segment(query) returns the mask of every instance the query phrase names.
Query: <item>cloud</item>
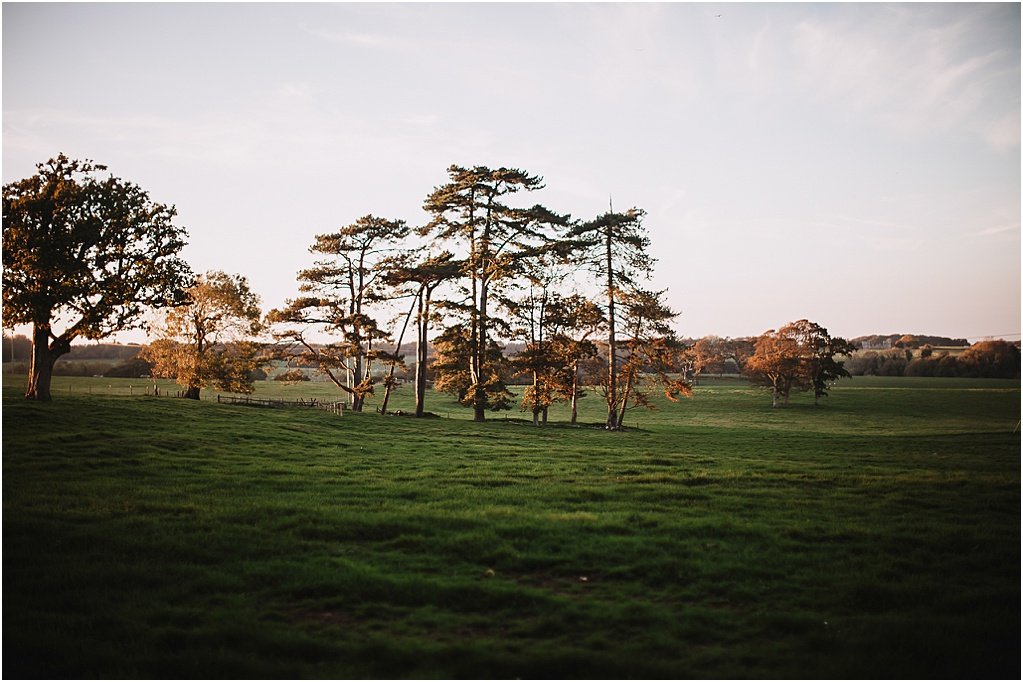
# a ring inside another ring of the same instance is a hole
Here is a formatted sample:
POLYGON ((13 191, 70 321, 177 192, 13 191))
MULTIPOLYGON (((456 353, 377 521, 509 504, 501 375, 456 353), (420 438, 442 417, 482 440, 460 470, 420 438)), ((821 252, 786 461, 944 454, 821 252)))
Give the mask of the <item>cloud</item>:
POLYGON ((301 22, 298 28, 309 35, 330 42, 372 48, 385 48, 395 47, 400 44, 390 37, 379 34, 337 31, 323 27, 311 27, 301 22))
POLYGON ((1020 224, 1018 223, 1007 223, 991 225, 985 228, 975 230, 966 234, 966 238, 977 239, 984 239, 998 237, 1013 237, 1018 240, 1020 236, 1020 224))
POLYGON ((251 162, 258 149, 262 127, 255 121, 222 114, 215 114, 187 120, 157 115, 133 115, 99 116, 67 110, 41 109, 29 111, 5 111, 4 145, 19 148, 36 149, 40 148, 65 149, 64 140, 87 142, 92 146, 105 149, 130 148, 159 156, 227 165, 243 165, 251 162))
POLYGON ((792 30, 792 48, 800 79, 812 91, 859 116, 868 116, 901 133, 922 133, 967 131, 978 135, 999 152, 1019 145, 1019 37, 999 39, 992 28, 999 17, 982 10, 963 13, 962 7, 953 12, 929 12, 912 8, 891 8, 881 17, 873 7, 867 18, 827 15, 799 22, 792 30))

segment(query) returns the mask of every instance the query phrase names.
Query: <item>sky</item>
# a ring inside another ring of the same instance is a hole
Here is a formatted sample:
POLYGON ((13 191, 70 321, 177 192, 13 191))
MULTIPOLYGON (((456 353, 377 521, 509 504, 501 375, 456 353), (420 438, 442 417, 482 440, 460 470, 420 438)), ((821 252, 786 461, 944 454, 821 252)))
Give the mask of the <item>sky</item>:
POLYGON ((367 3, 75 4, 5 2, 2 7, 3 183, 33 175, 36 164, 62 153, 106 164, 113 174, 141 185, 155 201, 175 205, 190 238, 183 255, 197 273, 215 269, 245 275, 268 310, 297 295, 296 272, 311 265, 313 239, 369 213, 419 226, 427 220, 421 204, 452 164, 515 167, 544 177, 546 187, 526 199, 581 219, 634 206, 644 209, 657 267, 650 287, 665 288, 682 336, 748 336, 806 317, 842 336, 908 333, 1020 339, 1020 4, 367 3))

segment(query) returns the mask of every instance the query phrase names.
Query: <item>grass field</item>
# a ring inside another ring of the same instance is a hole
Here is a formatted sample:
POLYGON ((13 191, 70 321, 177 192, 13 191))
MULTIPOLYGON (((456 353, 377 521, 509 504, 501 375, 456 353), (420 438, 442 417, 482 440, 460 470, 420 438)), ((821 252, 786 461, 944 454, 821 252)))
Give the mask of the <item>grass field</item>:
MULTIPOLYGON (((430 395, 429 411, 452 418, 425 419, 232 406, 141 395, 139 380, 56 379, 53 404, 30 404, 19 398, 22 381, 5 375, 3 397, 3 677, 419 677, 522 678, 918 677, 1019 678, 1020 663, 1020 393, 1018 381, 858 378, 840 385, 818 410, 802 395, 787 409, 771 410, 769 395, 734 381, 706 382, 689 401, 629 416, 622 434, 559 425, 535 430, 515 411, 480 426, 446 397, 430 395)), ((263 383, 256 395, 334 397, 326 384, 263 383)), ((599 398, 588 397, 581 419, 601 422, 599 398)), ((410 408, 407 388, 392 400, 393 409, 410 408)))

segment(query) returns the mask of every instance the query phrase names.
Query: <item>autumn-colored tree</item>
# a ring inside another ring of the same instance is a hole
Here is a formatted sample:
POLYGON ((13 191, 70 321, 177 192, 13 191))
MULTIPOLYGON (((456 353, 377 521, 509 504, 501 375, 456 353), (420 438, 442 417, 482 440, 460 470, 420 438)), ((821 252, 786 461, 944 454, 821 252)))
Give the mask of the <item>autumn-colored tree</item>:
POLYGON ((844 365, 844 360, 837 359, 853 352, 854 346, 841 337, 831 337, 824 327, 804 319, 785 325, 776 331, 770 330, 757 339, 755 351, 746 364, 745 374, 756 384, 764 385, 772 390, 772 405, 777 408, 779 399, 787 405, 792 390, 813 390, 816 404, 835 380, 850 376, 844 365))
POLYGON ((567 218, 553 213, 539 205, 524 209, 510 206, 506 200, 515 193, 536 191, 543 187, 542 178, 517 169, 476 167, 470 169, 452 165, 448 170, 449 182, 435 189, 425 200, 424 209, 434 217, 420 230, 420 234, 456 244, 464 251, 462 278, 468 282, 462 288, 465 302, 459 307, 466 312, 465 330, 468 334, 465 362, 470 382, 465 403, 473 408, 474 421, 483 422, 487 409, 497 409, 505 403, 507 391, 494 367, 490 368, 492 329, 502 321, 492 315, 491 300, 501 286, 516 276, 522 260, 533 256, 537 250, 545 247, 554 228, 567 222, 567 218))
POLYGON ((897 339, 892 346, 896 348, 914 349, 919 347, 923 342, 918 336, 914 335, 906 334, 897 339))
POLYGON ((274 335, 279 340, 278 355, 294 356, 314 365, 339 388, 349 395, 353 411, 361 411, 366 397, 373 392, 372 362, 379 357, 390 357, 374 345, 389 336, 370 314, 370 306, 382 296, 376 289, 384 271, 377 264, 409 231, 405 223, 367 215, 333 233, 317 235, 309 251, 323 256, 312 268, 299 272, 300 291, 308 295, 288 301, 285 308, 271 311, 267 321, 279 328, 274 335), (339 343, 315 344, 305 333, 309 326, 340 337, 339 343))
POLYGON ((558 331, 558 317, 551 315, 552 308, 556 310, 560 296, 555 290, 556 283, 562 279, 563 274, 548 260, 541 257, 525 273, 528 284, 518 298, 507 298, 502 301, 510 316, 513 337, 525 341, 525 346, 512 360, 512 367, 529 377, 531 381, 523 393, 521 407, 531 412, 534 426, 540 426, 541 414, 545 424, 548 407, 559 399, 555 387, 560 383, 555 375, 565 368, 555 350, 555 336, 558 331))
POLYGON ((1014 344, 1003 340, 979 341, 961 354, 956 360, 961 376, 1000 378, 1020 378, 1021 357, 1020 348, 1014 344))
POLYGON ((582 250, 584 263, 588 265, 604 288, 607 341, 607 367, 605 397, 608 408, 606 425, 608 429, 618 429, 620 422, 618 411, 622 404, 618 383, 619 368, 618 363, 616 302, 624 288, 635 285, 640 278, 648 278, 652 270, 654 260, 647 254, 650 242, 642 225, 642 220, 646 213, 640 209, 632 208, 624 213, 617 213, 612 210, 590 221, 578 224, 569 232, 569 238, 575 241, 582 250))
POLYGON ((474 406, 476 398, 475 391, 479 383, 487 393, 488 409, 496 411, 510 409, 513 395, 506 387, 501 375, 506 369, 506 361, 499 346, 491 339, 484 363, 487 374, 478 380, 470 372, 470 356, 474 351, 471 332, 465 324, 457 323, 447 327, 434 340, 435 357, 433 361, 433 368, 436 373, 435 390, 453 395, 463 406, 474 406))
POLYGON ((578 400, 586 394, 581 385, 581 363, 596 358, 598 352, 592 338, 604 325, 605 319, 599 305, 578 294, 556 298, 547 313, 553 322, 551 352, 555 359, 554 365, 558 370, 551 374, 554 391, 570 401, 570 423, 576 424, 578 412, 578 400))
POLYGON ((753 383, 770 388, 772 392, 772 407, 779 407, 779 399, 787 406, 792 389, 806 388, 806 376, 803 369, 802 354, 798 341, 793 337, 780 331, 770 330, 760 336, 756 343, 755 352, 746 363, 745 374, 753 383))
MULTIPOLYGON (((615 408, 617 422, 613 428, 622 429, 627 408, 631 406, 655 409, 651 397, 653 388, 660 388, 666 398, 674 402, 681 396, 692 396, 692 386, 681 373, 684 362, 685 346, 676 338, 670 323, 679 316, 662 300, 665 292, 633 288, 621 292, 620 302, 625 311, 622 320, 623 340, 621 344, 624 356, 618 379, 618 404, 615 408)), ((603 389, 606 399, 610 393, 610 388, 606 383, 603 389)))
POLYGON ((697 340, 688 350, 688 354, 692 373, 696 381, 704 372, 720 374, 725 373, 727 365, 728 353, 725 339, 715 336, 708 336, 697 340))
POLYGON ((51 400, 51 382, 55 360, 69 351, 75 338, 96 339, 141 325, 144 310, 177 304, 191 281, 191 270, 178 255, 185 244, 185 229, 173 225, 176 209, 150 201, 148 194, 137 185, 114 177, 98 177, 107 167, 92 162, 72 160, 62 154, 38 165, 36 175, 3 186, 3 313, 5 325, 31 324, 33 349, 25 398, 43 401, 51 400))
POLYGON ((251 374, 259 365, 258 354, 260 346, 249 338, 261 331, 259 298, 250 288, 245 277, 217 271, 211 271, 198 277, 194 284, 186 290, 186 302, 165 312, 162 321, 154 328, 160 339, 140 351, 140 357, 151 364, 153 376, 173 379, 185 389, 183 397, 199 400, 202 387, 210 386, 218 390, 250 394, 253 389, 251 374))
POLYGON ((748 359, 754 352, 755 340, 746 337, 734 338, 710 336, 697 340, 688 350, 687 355, 692 373, 695 379, 704 372, 722 374, 727 373, 742 372, 748 359))

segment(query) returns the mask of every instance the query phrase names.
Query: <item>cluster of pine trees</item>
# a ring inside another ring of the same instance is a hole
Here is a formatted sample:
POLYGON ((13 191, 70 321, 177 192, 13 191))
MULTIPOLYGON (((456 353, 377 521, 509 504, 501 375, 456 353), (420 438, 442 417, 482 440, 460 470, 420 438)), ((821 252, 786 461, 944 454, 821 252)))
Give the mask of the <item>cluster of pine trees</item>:
POLYGON ((664 292, 643 288, 654 267, 640 209, 606 213, 591 220, 578 220, 522 198, 545 187, 540 177, 518 169, 450 166, 447 181, 430 192, 422 205, 430 220, 414 229, 402 221, 367 215, 333 233, 317 235, 310 249, 317 257, 312 266, 298 273, 300 296, 266 315, 276 357, 315 367, 349 396, 353 409, 360 410, 369 394, 383 390, 382 411, 386 408, 404 340, 410 332, 416 339, 415 378, 416 416, 424 414, 428 364, 428 339, 433 335, 435 388, 454 394, 482 422, 489 411, 512 408, 514 397, 505 382, 510 375, 529 378, 520 403, 540 424, 555 401, 574 402, 583 394, 581 364, 600 355, 595 340, 603 340, 605 371, 597 385, 608 406, 606 427, 620 429, 627 407, 646 404, 653 383, 672 398, 689 393, 689 383, 679 378, 684 348, 669 325, 678 315, 664 303, 664 292), (405 301, 392 330, 382 322, 385 311, 405 301), (516 341, 520 351, 506 357, 503 344, 516 341), (602 292, 596 301, 584 294, 585 289, 602 292), (578 275, 589 273, 593 280, 580 283, 578 275), (325 334, 336 340, 328 343, 317 342, 325 334))

